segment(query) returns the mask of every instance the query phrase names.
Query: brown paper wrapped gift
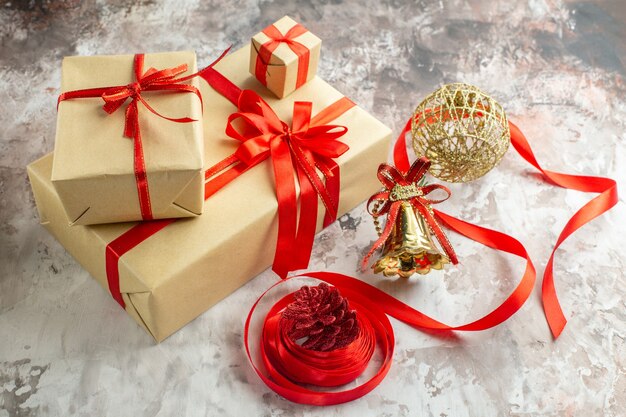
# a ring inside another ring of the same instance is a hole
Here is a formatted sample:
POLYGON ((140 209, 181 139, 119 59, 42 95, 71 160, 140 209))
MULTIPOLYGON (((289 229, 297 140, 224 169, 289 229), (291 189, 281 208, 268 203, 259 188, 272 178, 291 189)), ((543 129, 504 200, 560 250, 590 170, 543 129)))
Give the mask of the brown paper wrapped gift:
POLYGON ((251 40, 250 71, 263 84, 279 98, 287 96, 316 76, 322 40, 289 17, 285 16, 262 31, 253 36, 251 40), (266 55, 261 49, 266 49, 266 55), (307 57, 300 57, 306 53, 307 57))
MULTIPOLYGON (((128 102, 112 114, 107 114, 102 108, 104 103, 101 97, 68 99, 59 103, 52 180, 66 213, 66 219, 73 224, 92 224, 142 220, 134 168, 133 140, 124 136, 125 110, 128 102)), ((154 218, 191 217, 201 214, 203 206, 203 161, 202 110, 199 98, 193 93, 164 93, 155 91, 142 93, 142 97, 160 114, 173 118, 189 117, 198 121, 187 123, 178 123, 164 119, 150 112, 142 103, 138 103, 139 124, 142 140, 152 214, 154 218)), ((67 57, 63 60, 62 75, 62 92, 100 87, 121 86, 134 82, 133 55, 115 56, 83 56, 67 57)), ((145 54, 144 71, 153 68, 160 70, 185 64, 189 67, 182 76, 197 72, 195 52, 145 54)), ((194 77, 188 83, 197 87, 200 82, 194 77)))
MULTIPOLYGON (((248 171, 205 201, 205 214, 197 218, 177 220, 121 257, 119 262, 120 288, 128 313, 158 341, 167 337, 272 264, 277 232, 277 205, 271 161, 264 161, 248 171)), ((50 180, 53 155, 48 155, 28 166, 28 171, 42 223, 99 282, 104 288, 108 288, 105 266, 105 247, 135 224, 130 223, 72 227, 67 224, 59 197, 50 180)), ((337 160, 341 168, 340 216, 364 200, 379 187, 375 172, 379 163, 386 159, 391 131, 358 106, 349 110, 332 123, 348 127, 348 133, 340 139, 351 148, 337 160)), ((343 96, 317 76, 287 99, 277 100, 247 72, 248 46, 222 59, 216 69, 241 88, 257 90, 283 120, 289 123, 294 101, 313 101, 313 115, 343 96)), ((234 152, 238 142, 227 137, 224 132, 227 117, 237 109, 201 79, 200 86, 206 105, 204 113, 205 160, 208 168, 234 152)), ((320 203, 318 231, 322 226, 323 211, 320 203)))

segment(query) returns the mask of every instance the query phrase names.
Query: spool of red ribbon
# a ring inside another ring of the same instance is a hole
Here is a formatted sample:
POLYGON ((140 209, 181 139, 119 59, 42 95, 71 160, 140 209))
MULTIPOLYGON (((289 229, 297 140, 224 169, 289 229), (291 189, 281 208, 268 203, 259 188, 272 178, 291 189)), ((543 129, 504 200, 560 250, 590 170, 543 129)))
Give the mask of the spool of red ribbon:
MULTIPOLYGON (((280 296, 277 302, 270 306, 260 320, 256 316, 257 310, 266 298, 271 298, 273 292, 283 290, 300 282, 303 276, 295 276, 272 285, 256 302, 249 313, 245 326, 245 339, 246 351, 254 369, 267 386, 288 400, 299 403, 314 405, 330 405, 348 402, 361 397, 375 388, 385 377, 391 365, 395 341, 392 327, 385 313, 364 294, 343 285, 335 285, 341 294, 347 298, 351 309, 355 312, 359 330, 358 336, 347 346, 327 351, 318 351, 304 348, 289 337, 283 316, 284 309, 294 302, 294 291, 280 296), (365 373, 370 374, 365 381, 355 387, 346 389, 342 387, 355 381, 365 373), (380 365, 371 371, 375 350, 378 358, 382 358, 380 365), (328 387, 340 387, 330 392, 328 387), (262 329, 260 334, 254 332, 262 329)), ((323 282, 331 282, 327 279, 331 275, 323 277, 325 273, 313 273, 306 275, 323 282)))

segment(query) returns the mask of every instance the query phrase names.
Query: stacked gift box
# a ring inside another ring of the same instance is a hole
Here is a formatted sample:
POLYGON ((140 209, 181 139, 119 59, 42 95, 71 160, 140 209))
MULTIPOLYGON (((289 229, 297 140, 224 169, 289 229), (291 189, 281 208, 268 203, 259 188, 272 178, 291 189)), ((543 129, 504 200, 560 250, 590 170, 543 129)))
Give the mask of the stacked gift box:
MULTIPOLYGON (((195 54, 184 52, 121 56, 68 57, 64 60, 55 150, 27 167, 42 223, 137 322, 159 342, 164 339, 274 263, 277 269, 277 239, 297 221, 310 217, 316 231, 365 200, 378 188, 376 169, 387 154, 391 131, 316 75, 321 40, 286 16, 253 37, 250 45, 225 56, 214 65, 197 74, 195 54), (286 154, 289 163, 303 167, 283 174, 277 161, 286 154), (294 189, 300 214, 294 214, 288 191, 294 189), (301 193, 316 191, 315 210, 301 193), (263 133, 254 132, 256 126, 262 126, 263 133), (306 161, 316 162, 308 171, 306 161)), ((281 275, 291 266, 306 267, 310 250, 306 238, 298 255, 283 254, 281 275)))

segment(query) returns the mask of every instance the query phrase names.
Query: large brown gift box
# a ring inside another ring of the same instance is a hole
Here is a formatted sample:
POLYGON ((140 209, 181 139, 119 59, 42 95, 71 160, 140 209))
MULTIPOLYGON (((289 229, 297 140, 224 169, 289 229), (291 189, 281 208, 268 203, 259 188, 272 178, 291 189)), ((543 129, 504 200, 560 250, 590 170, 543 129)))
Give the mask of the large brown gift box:
MULTIPOLYGON (((267 160, 254 167, 205 201, 205 214, 197 218, 177 220, 143 242, 121 257, 119 263, 120 285, 127 312, 159 342, 167 337, 271 265, 273 259, 277 234, 277 205, 271 161, 267 160)), ((104 288, 108 289, 105 267, 105 247, 137 223, 126 223, 86 226, 69 226, 59 196, 50 180, 54 155, 50 154, 29 165, 28 171, 42 223, 97 280, 104 288)), ((376 167, 386 159, 392 131, 361 108, 356 106, 336 119, 333 124, 346 126, 349 132, 339 140, 349 145, 350 150, 337 159, 341 169, 341 183, 339 215, 344 214, 371 195, 378 187, 376 167)), ((278 100, 247 71, 250 52, 248 46, 226 57, 215 68, 238 86, 255 90, 265 99, 283 121, 290 123, 294 101, 313 101, 313 115, 343 96, 317 76, 286 99, 278 100)), ((201 79, 200 86, 205 103, 204 115, 205 167, 209 167, 233 153, 239 142, 225 136, 226 118, 237 109, 201 79)), ((317 231, 321 229, 324 211, 320 203, 317 231)))
MULTIPOLYGON (((134 168, 133 140, 124 136, 125 109, 130 99, 114 113, 108 114, 102 108, 104 102, 101 97, 67 99, 59 103, 53 165, 51 178, 66 213, 66 222, 79 225, 142 220, 134 168)), ((203 160, 202 111, 200 99, 196 94, 185 92, 169 93, 142 91, 142 98, 160 114, 172 118, 188 117, 198 121, 187 123, 179 123, 167 120, 149 111, 142 103, 138 103, 138 116, 144 155, 152 214, 155 219, 198 216, 203 210, 203 160)), ((101 87, 124 86, 135 81, 133 55, 112 56, 79 56, 67 57, 63 60, 61 92, 101 87)), ((180 77, 197 72, 195 52, 176 52, 145 54, 144 72, 151 68, 162 70, 186 64, 188 68, 180 77)), ((200 81, 194 78, 186 82, 197 87, 200 81)))

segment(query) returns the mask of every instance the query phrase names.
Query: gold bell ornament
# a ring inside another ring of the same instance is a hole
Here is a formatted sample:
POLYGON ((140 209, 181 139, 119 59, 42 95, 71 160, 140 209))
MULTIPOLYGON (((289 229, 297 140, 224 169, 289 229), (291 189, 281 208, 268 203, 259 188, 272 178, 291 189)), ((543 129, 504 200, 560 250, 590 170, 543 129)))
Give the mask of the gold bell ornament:
POLYGON ((382 273, 386 276, 398 275, 406 279, 414 273, 427 274, 432 269, 441 270, 450 260, 433 242, 431 233, 422 216, 417 214, 409 202, 402 202, 399 213, 389 236, 384 244, 381 257, 375 263, 373 267, 375 273, 382 273))
POLYGON ((416 160, 406 175, 391 165, 381 164, 378 169, 378 177, 383 186, 383 190, 373 195, 368 202, 368 209, 374 217, 379 237, 362 261, 362 268, 365 269, 371 257, 377 249, 382 248, 382 256, 372 265, 375 273, 382 273, 386 276, 398 275, 407 278, 416 273, 423 275, 429 273, 432 269, 441 270, 445 264, 458 262, 452 247, 436 219, 436 214, 430 205, 445 201, 450 195, 448 188, 439 184, 422 185, 424 176, 430 165, 429 159, 423 157, 416 160), (440 189, 447 195, 443 198, 439 199, 428 198, 428 194, 440 189), (378 218, 386 213, 387 219, 384 229, 379 226, 378 218), (433 242, 433 233, 439 242, 441 249, 433 242))

